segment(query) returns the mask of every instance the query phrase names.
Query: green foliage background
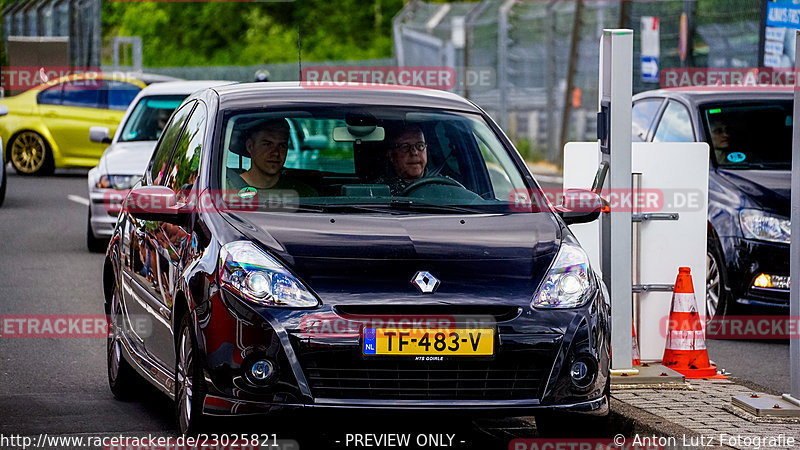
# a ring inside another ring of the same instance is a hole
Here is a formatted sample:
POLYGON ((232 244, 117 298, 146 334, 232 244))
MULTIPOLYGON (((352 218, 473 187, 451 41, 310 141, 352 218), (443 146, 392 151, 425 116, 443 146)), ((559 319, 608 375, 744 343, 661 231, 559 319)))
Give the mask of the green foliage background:
MULTIPOLYGON (((408 0, 294 0, 296 1, 247 3, 233 2, 181 3, 149 2, 121 2, 103 1, 102 6, 102 23, 105 49, 114 36, 142 36, 144 64, 150 66, 254 65, 269 63, 292 62, 297 60, 297 27, 301 32, 303 59, 311 61, 368 59, 390 57, 392 53, 392 19, 408 0)), ((104 59, 110 60, 111 54, 104 54, 104 59)))

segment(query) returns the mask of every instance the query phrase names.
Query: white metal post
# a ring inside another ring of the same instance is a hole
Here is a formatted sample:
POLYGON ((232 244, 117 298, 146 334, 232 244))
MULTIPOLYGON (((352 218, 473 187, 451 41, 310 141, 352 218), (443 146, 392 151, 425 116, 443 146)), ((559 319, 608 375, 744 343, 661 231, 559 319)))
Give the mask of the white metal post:
MULTIPOLYGON (((794 96, 792 162, 791 189, 791 227, 790 260, 790 277, 792 281, 790 289, 790 319, 795 322, 800 314, 800 119, 800 87, 795 83, 794 96)), ((800 342, 796 339, 790 339, 790 393, 783 396, 786 400, 800 406, 800 342)), ((800 43, 800 32, 796 34, 795 63, 795 71, 800 70, 800 43)))
MULTIPOLYGON (((601 38, 600 59, 600 117, 605 119, 605 133, 608 139, 601 139, 602 160, 610 164, 607 187, 612 193, 631 192, 632 186, 631 159, 631 134, 633 31, 628 29, 605 29, 601 38)), ((600 249, 603 278, 609 290, 612 308, 612 369, 617 373, 638 373, 632 366, 632 237, 632 211, 623 209, 618 205, 612 205, 610 213, 602 215, 600 249)))

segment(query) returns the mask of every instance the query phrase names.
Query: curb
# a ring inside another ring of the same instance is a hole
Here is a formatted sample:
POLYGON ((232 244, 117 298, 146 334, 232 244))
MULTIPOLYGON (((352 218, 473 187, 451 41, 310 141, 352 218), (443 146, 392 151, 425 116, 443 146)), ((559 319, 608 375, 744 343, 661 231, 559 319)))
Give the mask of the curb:
POLYGON ((623 435, 628 438, 636 436, 659 436, 663 437, 678 436, 696 436, 698 433, 668 421, 663 418, 626 403, 613 397, 613 391, 610 406, 610 428, 618 433, 623 435))

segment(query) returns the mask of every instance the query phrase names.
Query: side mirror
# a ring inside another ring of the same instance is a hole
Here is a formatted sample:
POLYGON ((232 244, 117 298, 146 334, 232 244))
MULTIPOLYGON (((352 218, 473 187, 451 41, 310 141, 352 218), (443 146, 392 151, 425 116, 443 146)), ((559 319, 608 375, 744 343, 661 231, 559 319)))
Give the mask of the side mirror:
POLYGON ((159 221, 178 224, 184 222, 188 211, 187 209, 178 204, 176 195, 174 191, 168 187, 164 186, 138 186, 131 190, 125 202, 125 208, 130 215, 138 219, 150 221, 159 221))
POLYGON ((0 105, 0 117, 4 116, 9 114, 9 110, 7 106, 5 105, 0 105))
POLYGON ((582 189, 567 189, 564 194, 564 203, 555 207, 556 211, 562 218, 567 225, 592 222, 598 218, 604 206, 604 200, 594 191, 582 189))
POLYGON ((91 142, 106 144, 110 144, 112 141, 109 128, 105 127, 91 127, 89 131, 89 138, 91 142))

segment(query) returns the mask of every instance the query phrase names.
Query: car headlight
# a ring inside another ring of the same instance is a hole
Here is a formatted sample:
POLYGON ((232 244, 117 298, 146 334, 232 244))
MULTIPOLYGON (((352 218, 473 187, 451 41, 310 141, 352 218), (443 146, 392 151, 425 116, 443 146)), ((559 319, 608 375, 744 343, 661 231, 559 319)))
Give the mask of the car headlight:
POLYGON ((745 209, 740 212, 739 216, 742 229, 745 238, 756 239, 771 242, 783 243, 790 244, 791 225, 790 220, 769 214, 762 211, 745 209))
POLYGON ((132 188, 141 177, 138 175, 102 175, 96 184, 96 188, 112 189, 116 189, 120 190, 132 188))
POLYGON ((563 242, 554 262, 536 293, 532 302, 532 307, 543 308, 572 308, 582 306, 593 296, 596 289, 596 283, 589 264, 588 256, 578 245, 570 242, 563 242))
POLYGON ((220 253, 220 280, 222 285, 237 293, 247 300, 265 306, 294 307, 314 307, 320 303, 315 296, 280 263, 249 241, 235 241, 222 246, 220 253))

